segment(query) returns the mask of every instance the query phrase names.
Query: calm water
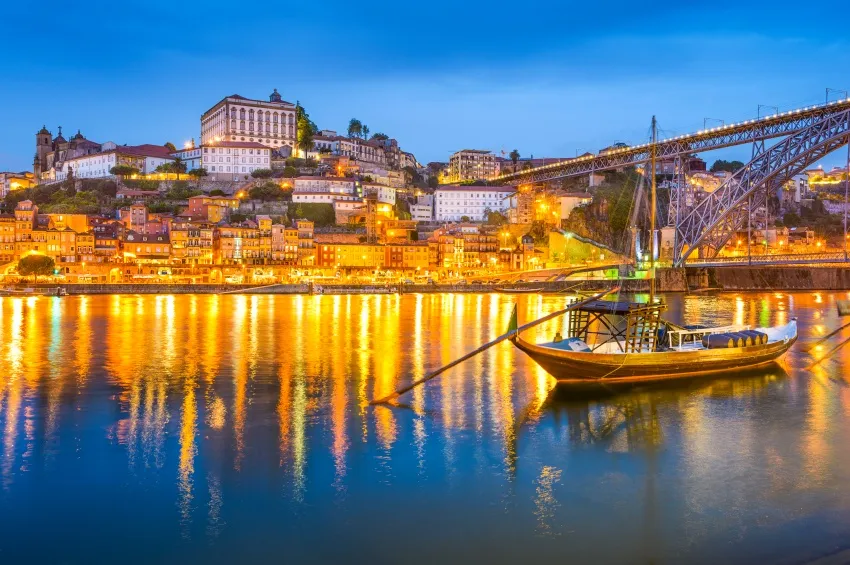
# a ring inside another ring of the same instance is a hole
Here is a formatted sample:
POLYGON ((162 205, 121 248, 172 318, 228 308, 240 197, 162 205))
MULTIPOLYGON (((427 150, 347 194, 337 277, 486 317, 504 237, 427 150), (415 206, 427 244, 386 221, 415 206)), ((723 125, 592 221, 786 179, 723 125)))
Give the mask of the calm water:
MULTIPOLYGON (((540 561, 614 563, 805 563, 850 547, 850 389, 845 377, 850 361, 850 346, 811 371, 808 344, 841 325, 833 306, 836 295, 767 293, 667 298, 671 318, 691 322, 771 324, 799 317, 802 338, 779 366, 753 374, 631 392, 607 399, 571 401, 553 389, 554 381, 509 344, 502 344, 408 395, 405 408, 369 407, 367 402, 504 332, 515 299, 523 321, 563 306, 564 297, 477 295, 273 297, 259 296, 131 296, 0 299, 0 563, 335 563, 511 563, 540 561)), ((832 346, 850 336, 850 328, 831 339, 832 346)), ((551 337, 557 326, 548 324, 539 335, 551 337)))

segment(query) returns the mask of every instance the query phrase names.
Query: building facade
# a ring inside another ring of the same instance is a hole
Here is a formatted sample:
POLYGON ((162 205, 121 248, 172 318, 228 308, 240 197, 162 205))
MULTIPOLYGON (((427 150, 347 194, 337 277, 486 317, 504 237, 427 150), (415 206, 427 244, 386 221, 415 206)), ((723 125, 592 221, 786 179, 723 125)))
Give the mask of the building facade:
POLYGON ((268 101, 250 99, 236 94, 224 98, 203 114, 201 118, 201 145, 208 145, 221 142, 255 142, 287 156, 291 154, 295 147, 297 126, 296 121, 296 105, 283 100, 275 88, 268 101))
POLYGON ((441 222, 460 221, 465 217, 472 221, 486 221, 486 211, 502 211, 505 206, 505 198, 515 192, 514 187, 488 186, 462 186, 450 185, 438 187, 434 194, 434 219, 441 222))
POLYGON ((492 152, 484 150, 479 150, 465 149, 452 154, 450 158, 447 178, 447 182, 452 183, 458 183, 466 181, 483 180, 488 180, 499 176, 500 172, 500 167, 499 162, 496 157, 492 152))

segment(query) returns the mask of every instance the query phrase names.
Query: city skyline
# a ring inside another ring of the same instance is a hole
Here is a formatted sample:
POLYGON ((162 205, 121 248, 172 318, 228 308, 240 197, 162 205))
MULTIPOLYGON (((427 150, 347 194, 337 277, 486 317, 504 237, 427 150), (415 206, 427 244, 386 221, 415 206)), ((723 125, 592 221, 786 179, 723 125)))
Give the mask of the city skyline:
MULTIPOLYGON (((334 18, 321 17, 308 7, 295 6, 284 15, 266 14, 263 24, 286 32, 288 50, 276 46, 277 34, 241 34, 239 54, 228 45, 228 21, 200 13, 198 26, 175 26, 152 16, 132 23, 101 20, 95 8, 76 14, 46 9, 42 20, 28 20, 22 6, 10 9, 26 35, 46 27, 76 30, 104 27, 101 47, 58 57, 56 42, 35 42, 22 52, 3 51, 0 62, 9 71, 4 101, 14 110, 7 119, 7 135, 0 142, 0 169, 30 170, 32 159, 32 137, 42 124, 74 133, 79 127, 88 138, 127 144, 182 142, 199 138, 198 116, 223 96, 235 93, 261 99, 276 87, 286 101, 301 101, 320 128, 343 131, 352 116, 397 139, 422 162, 447 160, 452 152, 467 147, 509 152, 516 147, 523 156, 567 157, 620 141, 634 144, 647 139, 650 116, 657 114, 662 136, 701 130, 704 117, 733 121, 755 116, 758 103, 786 108, 823 102, 826 87, 850 89, 849 84, 833 84, 850 70, 847 40, 797 25, 791 4, 757 3, 744 7, 721 1, 709 19, 696 8, 663 8, 632 15, 621 2, 608 3, 604 9, 587 6, 564 8, 546 2, 526 18, 535 25, 513 27, 508 35, 491 32, 511 19, 509 4, 462 6, 456 21, 481 21, 480 29, 459 29, 446 22, 439 1, 428 12, 409 14, 337 7, 334 18), (665 54, 657 64, 650 63, 658 53, 676 54, 675 64, 665 54), (411 34, 411 27, 433 31, 422 36, 411 34), (236 66, 238 73, 206 71, 236 66), (614 21, 608 13, 629 14, 614 21)), ((732 149, 709 154, 709 158, 746 158, 746 149, 732 149)), ((825 165, 843 165, 844 156, 831 155, 825 165)), ((837 1, 822 6, 828 14, 837 1)))

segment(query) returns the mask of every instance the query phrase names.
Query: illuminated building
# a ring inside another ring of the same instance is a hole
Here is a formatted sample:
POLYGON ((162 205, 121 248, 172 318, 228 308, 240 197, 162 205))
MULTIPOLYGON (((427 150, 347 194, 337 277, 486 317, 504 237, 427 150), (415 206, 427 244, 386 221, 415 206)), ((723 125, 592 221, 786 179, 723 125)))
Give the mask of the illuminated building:
MULTIPOLYGON (((207 178, 214 180, 247 180, 252 172, 258 169, 271 169, 271 150, 263 144, 256 142, 234 141, 217 141, 202 145, 200 161, 201 166, 207 170, 207 178)), ((192 151, 184 150, 175 152, 174 155, 189 153, 195 153, 192 151)))
POLYGON ((235 94, 224 98, 204 113, 201 118, 201 145, 219 144, 223 142, 255 142, 288 156, 294 150, 296 139, 296 105, 283 100, 275 88, 268 101, 254 100, 235 94))
POLYGON ((500 173, 500 164, 496 157, 492 152, 485 150, 464 149, 451 155, 449 165, 448 174, 445 180, 450 183, 459 183, 464 181, 487 180, 497 177, 500 173))
POLYGON ((57 136, 54 140, 51 132, 44 127, 36 134, 36 151, 33 164, 33 172, 36 182, 57 180, 57 171, 63 170, 65 161, 82 156, 98 153, 102 151, 102 144, 86 139, 79 130, 69 141, 62 136, 62 129, 60 125, 57 136))
POLYGON ((486 211, 502 211, 505 206, 504 201, 505 197, 515 192, 514 187, 490 186, 440 186, 435 192, 434 219, 441 222, 450 221, 458 221, 465 217, 473 221, 486 221, 486 211))
POLYGON ((170 239, 168 235, 161 234, 151 235, 129 231, 125 235, 124 253, 125 263, 128 257, 133 259, 137 264, 164 264, 168 262, 171 256, 170 243, 170 239))
POLYGON ((130 166, 136 168, 141 175, 153 174, 159 166, 175 161, 167 147, 158 145, 146 144, 135 146, 119 146, 114 143, 110 142, 102 145, 99 152, 82 155, 65 159, 60 167, 55 170, 55 180, 63 180, 72 174, 76 178, 104 178, 114 176, 110 171, 115 166, 130 166))
POLYGON ((36 185, 36 180, 33 173, 27 172, 0 172, 0 198, 4 197, 10 192, 32 187, 36 185))

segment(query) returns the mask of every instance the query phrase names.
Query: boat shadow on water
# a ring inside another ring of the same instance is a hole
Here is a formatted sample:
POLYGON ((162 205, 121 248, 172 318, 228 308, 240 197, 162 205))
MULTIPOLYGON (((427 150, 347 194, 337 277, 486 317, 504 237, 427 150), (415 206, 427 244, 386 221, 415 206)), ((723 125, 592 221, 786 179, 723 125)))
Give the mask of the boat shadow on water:
POLYGON ((538 417, 548 418, 556 427, 567 426, 570 443, 578 445, 611 445, 624 440, 628 450, 660 447, 664 442, 664 419, 659 415, 669 407, 676 406, 685 397, 700 397, 719 400, 751 397, 768 391, 771 387, 788 379, 788 374, 780 364, 776 364, 727 374, 691 377, 668 381, 635 383, 613 387, 600 386, 577 389, 573 386, 556 385, 537 412, 538 417))

